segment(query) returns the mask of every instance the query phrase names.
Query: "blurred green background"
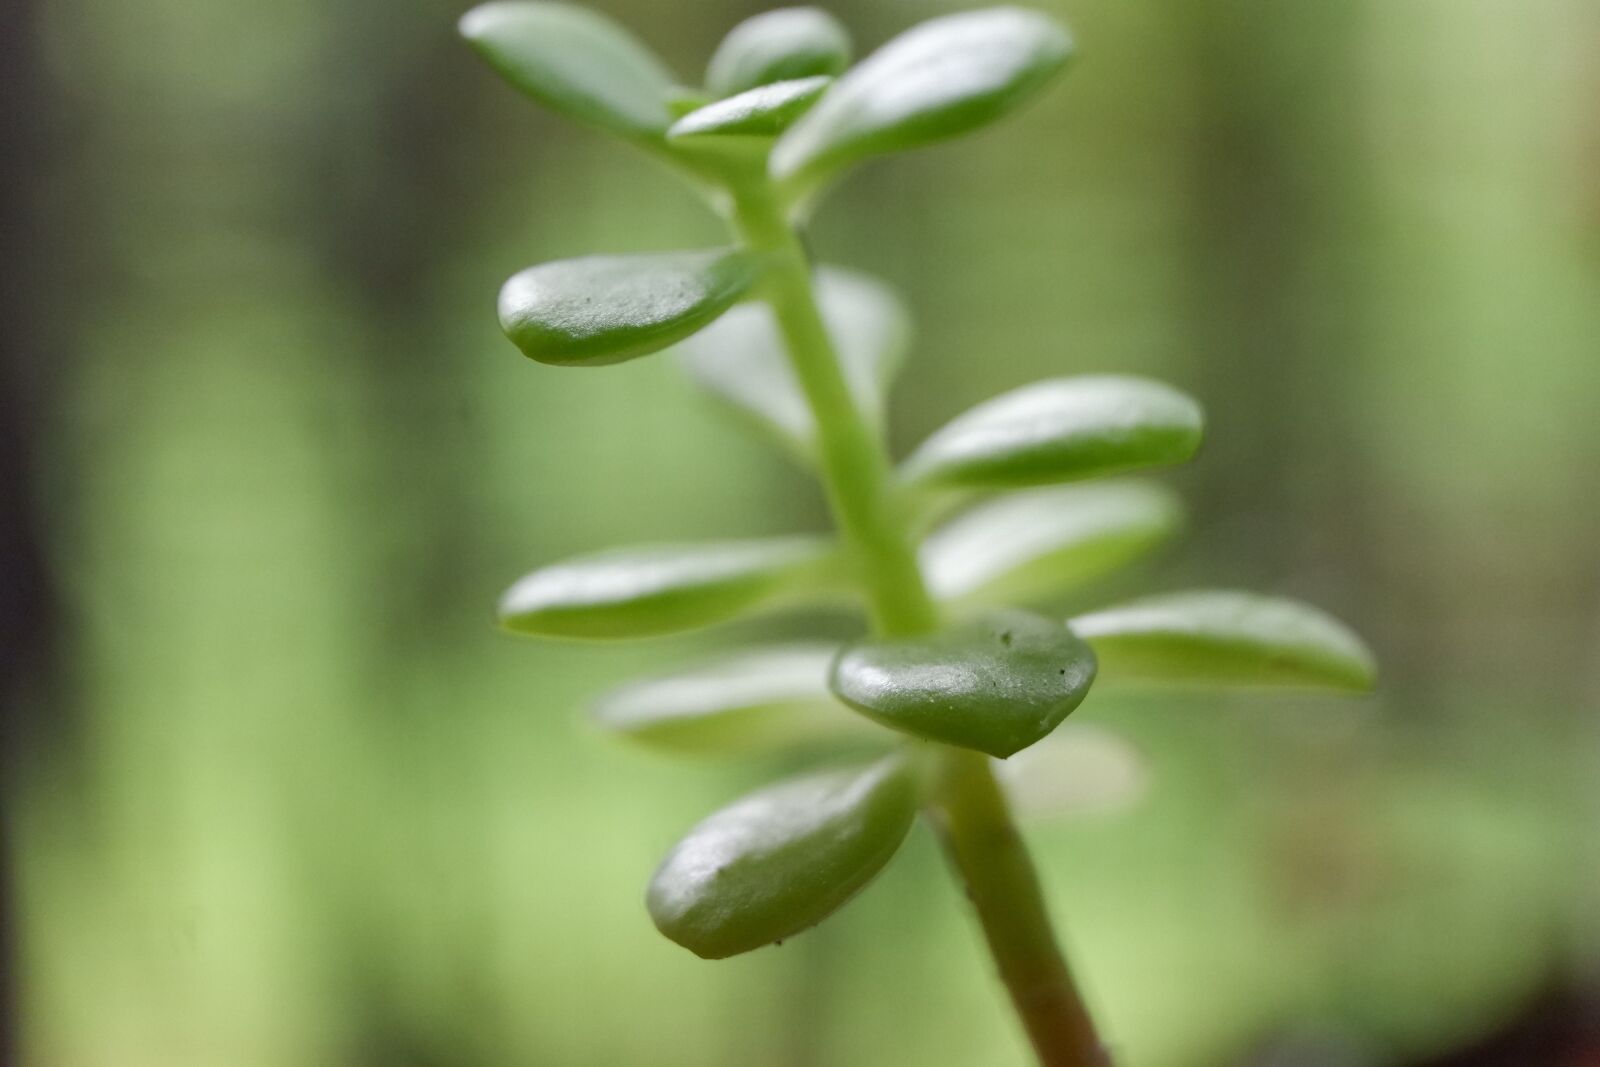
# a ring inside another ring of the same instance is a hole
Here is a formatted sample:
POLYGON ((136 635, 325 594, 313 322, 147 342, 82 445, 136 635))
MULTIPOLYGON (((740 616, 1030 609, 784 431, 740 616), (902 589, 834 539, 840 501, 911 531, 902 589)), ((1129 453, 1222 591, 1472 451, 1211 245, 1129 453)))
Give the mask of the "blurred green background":
MULTIPOLYGON (((644 159, 552 119, 496 81, 453 36, 459 3, 3 0, 6 546, 5 792, 13 1058, 42 1067, 1018 1065, 1025 1052, 927 833, 835 921, 780 948, 708 965, 656 936, 641 907, 643 881, 679 832, 772 767, 672 764, 599 738, 581 723, 586 697, 728 634, 611 648, 519 642, 490 625, 493 598, 519 572, 558 555, 610 543, 823 528, 827 515, 808 480, 695 394, 665 358, 580 374, 527 363, 497 334, 492 300, 506 275, 545 258, 717 242, 720 225, 644 159)), ((1091 701, 1080 714, 1136 738, 1153 779, 1140 806, 1030 835, 1083 981, 1127 1067, 1349 1067, 1433 1063, 1594 1065, 1600 920, 1600 5, 1591 0, 1051 0, 1080 40, 1079 64, 1028 113, 969 140, 874 165, 836 192, 810 236, 823 257, 891 278, 918 313, 920 342, 894 406, 897 450, 979 399, 1046 374, 1112 370, 1166 377, 1202 398, 1211 421, 1203 460, 1177 478, 1194 511, 1185 544, 1092 597, 1200 583, 1287 592, 1328 607, 1370 638, 1387 672, 1377 699, 1091 701)), ((723 31, 764 6, 737 0, 600 0, 693 79, 723 31)), ((945 0, 838 0, 863 52, 911 23, 961 6, 945 0)), ((733 636, 849 626, 825 619, 767 621, 733 636)))

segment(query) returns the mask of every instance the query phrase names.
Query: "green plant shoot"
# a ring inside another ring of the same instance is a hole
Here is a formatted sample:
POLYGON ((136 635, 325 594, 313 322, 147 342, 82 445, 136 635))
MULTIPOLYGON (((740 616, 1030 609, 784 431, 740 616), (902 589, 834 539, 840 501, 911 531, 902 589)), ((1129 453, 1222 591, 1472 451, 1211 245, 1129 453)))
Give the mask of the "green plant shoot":
POLYGON ((1053 378, 997 397, 953 419, 896 466, 884 445, 884 397, 909 348, 908 313, 888 285, 846 268, 812 263, 799 231, 828 187, 871 158, 963 135, 1020 109, 1066 67, 1074 46, 1064 27, 1039 12, 1006 6, 937 18, 901 34, 853 66, 850 36, 832 16, 811 7, 776 10, 737 25, 713 54, 700 88, 687 87, 638 38, 600 14, 565 3, 494 0, 463 17, 460 31, 505 80, 554 112, 637 146, 686 178, 730 227, 726 248, 548 262, 516 274, 501 290, 498 316, 507 335, 528 358, 555 366, 603 366, 671 349, 694 381, 770 435, 821 479, 836 523, 833 535, 616 548, 541 567, 512 584, 499 606, 507 630, 550 638, 635 639, 717 624, 798 602, 850 598, 866 615, 866 633, 843 648, 818 644, 746 649, 622 687, 598 700, 595 722, 637 742, 684 754, 787 751, 864 753, 862 762, 826 765, 758 791, 705 818, 664 860, 647 890, 647 909, 661 933, 707 959, 757 950, 825 920, 889 864, 919 813, 932 825, 967 896, 1039 1062, 1047 1067, 1104 1067, 1113 1061, 1057 945, 1038 880, 1013 818, 1013 799, 1031 807, 1026 772, 1137 778, 1127 747, 1102 728, 1060 729, 1095 686, 1149 683, 1368 690, 1374 661, 1358 638, 1319 610, 1289 601, 1229 591, 1151 597, 1062 620, 1026 608, 1125 566, 1168 541, 1182 523, 1177 498, 1152 482, 1106 479, 1191 460, 1204 429, 1199 403, 1161 382, 1105 375, 1053 378))

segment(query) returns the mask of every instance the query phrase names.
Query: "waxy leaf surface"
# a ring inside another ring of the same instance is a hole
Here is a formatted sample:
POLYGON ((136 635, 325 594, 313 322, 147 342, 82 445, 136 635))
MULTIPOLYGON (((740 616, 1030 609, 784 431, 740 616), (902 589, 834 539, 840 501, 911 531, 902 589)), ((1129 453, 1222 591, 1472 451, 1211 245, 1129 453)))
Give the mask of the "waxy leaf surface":
POLYGON ((729 250, 618 256, 593 256, 538 265, 516 274, 503 286, 498 303, 501 328, 525 355, 539 362, 567 366, 605 365, 640 357, 670 346, 709 324, 743 297, 759 275, 757 260, 746 253, 729 250))
POLYGON ((1191 458, 1200 444, 1203 419, 1198 403, 1165 384, 1138 378, 1113 376, 1090 376, 1047 380, 1024 386, 978 405, 934 433, 906 460, 901 473, 909 483, 928 486, 1019 487, 1086 479, 1142 468, 1181 463, 1191 458))
POLYGON ((658 138, 673 121, 668 102, 676 92, 673 77, 660 60, 623 27, 593 10, 571 4, 525 0, 496 0, 471 9, 460 21, 460 32, 495 69, 512 84, 558 113, 636 141, 658 138))
POLYGON ((795 7, 774 10, 755 16, 736 26, 720 43, 707 68, 707 90, 717 97, 726 97, 772 83, 820 75, 832 76, 841 73, 848 65, 852 51, 848 33, 834 17, 815 7, 795 7))
POLYGON ((933 19, 893 39, 842 77, 830 94, 777 144, 771 159, 772 174, 781 181, 810 187, 847 164, 874 155, 911 148, 958 135, 1000 117, 1034 94, 1068 59, 1073 44, 1061 25, 1039 12, 1013 7, 998 7, 933 19))
POLYGON ((1021 603, 1045 599, 1121 568, 1169 539, 1181 525, 1181 509, 1175 496, 1163 487, 1148 483, 1129 482, 1086 486, 1051 487, 1011 494, 980 505, 952 520, 929 536, 921 548, 922 565, 932 593, 941 600, 988 604, 1021 603))
POLYGON ((996 765, 996 773, 1019 818, 1034 823, 1102 815, 1123 810, 1138 801, 1147 789, 1150 774, 1144 758, 1126 738, 1100 725, 1075 721, 1065 723, 1041 742, 996 765))
POLYGON ((616 549, 574 558, 533 571, 512 585, 500 600, 499 617, 503 627, 519 633, 580 638, 622 638, 675 632, 723 621, 803 589, 817 589, 832 557, 831 543, 820 538, 790 537, 616 549))
POLYGON ((841 906, 887 864, 908 832, 919 800, 912 775, 901 760, 891 757, 865 768, 813 774, 779 783, 748 796, 699 823, 667 856, 649 885, 646 905, 657 927, 667 937, 704 958, 724 958, 776 942, 813 926, 841 906))
POLYGON ((667 133, 670 140, 681 141, 697 138, 756 137, 770 138, 779 135, 816 102, 832 81, 826 75, 765 85, 707 105, 689 113, 674 123, 667 133))
POLYGON ((1376 668, 1372 654, 1354 633, 1321 610, 1291 600, 1230 591, 1195 591, 1145 598, 1078 617, 1070 625, 1096 649, 1105 679, 1190 684, 1257 685, 1365 690, 1375 684, 1376 668))
MULTIPOLYGON (((764 424, 803 456, 814 453, 815 422, 792 370, 770 309, 763 303, 752 302, 735 308, 679 348, 682 363, 695 381, 716 396, 764 424)), ((816 273, 815 288, 822 314, 837 347, 846 378, 861 415, 874 425, 881 424, 885 393, 894 374, 904 360, 910 337, 909 316, 889 286, 862 273, 824 266, 816 273)))
POLYGON ((632 682, 600 697, 592 711, 599 725, 653 747, 689 754, 765 751, 795 746, 892 737, 842 706, 827 687, 827 675, 838 646, 826 644, 807 644, 748 649, 681 672, 632 682))
POLYGON ((847 704, 879 723, 917 736, 974 749, 1003 759, 1045 737, 1084 699, 1095 676, 1095 657, 1088 645, 1056 621, 1023 610, 995 611, 932 635, 910 638, 869 638, 847 647, 834 664, 830 681, 833 691, 847 704))

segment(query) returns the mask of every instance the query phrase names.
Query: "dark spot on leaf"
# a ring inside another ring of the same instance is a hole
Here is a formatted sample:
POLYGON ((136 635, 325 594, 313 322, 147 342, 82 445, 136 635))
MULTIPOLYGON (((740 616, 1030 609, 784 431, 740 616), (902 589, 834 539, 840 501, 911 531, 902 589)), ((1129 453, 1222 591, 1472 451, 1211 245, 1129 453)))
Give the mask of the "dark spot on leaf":
POLYGON ((1007 630, 1002 632, 1000 636, 1002 643, 1008 647, 1011 645, 1013 636, 1011 631, 1007 630))
POLYGON ((782 939, 778 939, 774 941, 774 947, 781 947, 784 943, 782 939))

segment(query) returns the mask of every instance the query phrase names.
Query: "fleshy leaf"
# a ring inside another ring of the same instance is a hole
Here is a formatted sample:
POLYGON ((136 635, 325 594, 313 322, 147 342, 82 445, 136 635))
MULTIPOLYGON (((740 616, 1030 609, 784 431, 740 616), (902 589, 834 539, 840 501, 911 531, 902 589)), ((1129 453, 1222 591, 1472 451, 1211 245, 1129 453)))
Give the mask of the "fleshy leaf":
POLYGON ((808 644, 749 649, 682 672, 633 682, 600 697, 592 712, 599 725, 653 747, 690 754, 766 751, 801 745, 891 737, 840 705, 827 686, 828 670, 837 651, 836 645, 808 644))
POLYGON ((502 329, 524 354, 538 362, 564 366, 609 365, 646 355, 676 343, 708 325, 744 296, 759 275, 758 261, 747 253, 730 250, 616 256, 593 256, 534 266, 513 276, 500 291, 499 314, 502 329))
POLYGON ((495 0, 469 10, 459 21, 460 31, 496 71, 518 88, 558 113, 630 139, 657 139, 673 121, 669 103, 677 92, 673 77, 661 60, 618 23, 588 8, 563 3, 495 0))
POLYGON ((866 157, 911 148, 958 135, 996 119, 1029 98, 1066 63, 1073 47, 1063 27, 1042 13, 1014 7, 998 7, 932 19, 895 38, 842 77, 823 102, 792 128, 774 149, 770 166, 774 178, 798 187, 811 187, 839 168, 866 157))
POLYGON ((679 119, 668 131, 668 140, 677 141, 708 137, 777 137, 817 101, 832 81, 828 76, 783 81, 758 87, 700 108, 679 119))
POLYGON ((726 97, 772 83, 821 75, 836 76, 848 66, 852 49, 847 31, 832 15, 813 7, 792 7, 765 12, 737 25, 720 43, 707 68, 707 90, 717 97, 726 97))
POLYGON ((892 756, 865 768, 818 773, 791 779, 751 794, 699 823, 666 857, 648 887, 647 908, 662 934, 705 959, 725 958, 781 940, 813 926, 839 908, 885 866, 908 833, 918 802, 916 783, 904 761, 892 756))
POLYGON ((1184 462, 1193 456, 1201 440, 1203 416, 1197 403, 1184 394, 1159 382, 1123 376, 1088 376, 1040 381, 998 396, 962 414, 927 439, 904 463, 901 474, 908 483, 927 486, 1018 487, 1071 481, 1184 462))
POLYGON ((723 621, 802 590, 818 591, 834 558, 830 542, 809 536, 702 543, 659 545, 610 550, 581 556, 536 570, 513 584, 500 600, 499 617, 503 627, 519 633, 576 638, 623 638, 677 632, 723 621))
MULTIPOLYGON (((769 307, 753 302, 735 308, 678 349, 684 367, 697 383, 734 407, 754 416, 803 456, 814 452, 815 426, 810 409, 793 374, 769 307)), ((867 275, 833 266, 819 269, 815 286, 822 313, 838 349, 845 375, 860 412, 873 426, 881 423, 887 386, 903 361, 910 342, 910 321, 905 309, 889 286, 867 275)))
POLYGON ((1028 611, 995 611, 936 634, 911 638, 868 638, 844 649, 834 665, 829 684, 842 701, 874 720, 909 734, 974 749, 1003 759, 1045 737, 1084 699, 1095 676, 1095 653, 1066 626, 1028 611))
POLYGON ((1181 525, 1181 509, 1174 494, 1158 484, 1131 482, 1086 486, 1051 487, 1011 494, 974 508, 935 531, 921 546, 921 560, 931 591, 941 600, 993 604, 1039 601, 1116 570, 1169 539, 1181 525))
POLYGON ((1149 773, 1144 758, 1124 737, 1098 725, 1074 721, 1065 723, 1047 738, 995 767, 997 775, 1019 818, 1033 823, 1106 814, 1125 809, 1140 799, 1148 787, 1149 773))
POLYGON ((1107 679, 1192 684, 1257 685, 1367 690, 1375 683, 1376 662, 1364 643, 1344 625, 1318 609, 1292 600, 1230 591, 1195 591, 1145 598, 1078 617, 1070 625, 1094 647, 1107 679))

